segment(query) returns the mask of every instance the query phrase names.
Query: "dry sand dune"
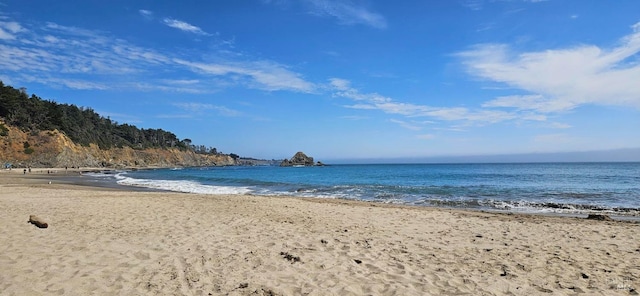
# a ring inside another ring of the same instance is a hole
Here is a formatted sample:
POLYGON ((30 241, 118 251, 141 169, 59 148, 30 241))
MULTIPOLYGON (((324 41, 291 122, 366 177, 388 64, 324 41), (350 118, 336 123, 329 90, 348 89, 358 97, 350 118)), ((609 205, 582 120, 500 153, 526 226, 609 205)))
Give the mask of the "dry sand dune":
POLYGON ((327 200, 305 200, 293 198, 225 195, 213 196, 157 192, 131 192, 45 183, 44 179, 34 179, 26 183, 3 175, 0 190, 0 294, 5 295, 404 295, 571 295, 582 293, 589 295, 637 295, 640 288, 640 229, 635 222, 596 221, 575 218, 500 214, 423 208, 390 206, 368 203, 327 200), (26 222, 33 213, 49 223, 49 228, 40 229, 26 222))

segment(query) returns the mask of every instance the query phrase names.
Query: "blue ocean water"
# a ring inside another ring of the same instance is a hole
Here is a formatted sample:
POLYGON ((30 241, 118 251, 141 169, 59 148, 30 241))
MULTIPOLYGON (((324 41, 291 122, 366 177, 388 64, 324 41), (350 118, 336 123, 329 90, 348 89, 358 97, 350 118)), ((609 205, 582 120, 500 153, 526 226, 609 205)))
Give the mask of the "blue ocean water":
POLYGON ((513 164, 379 164, 333 165, 322 167, 300 167, 248 166, 145 170, 122 172, 115 176, 119 184, 175 191, 211 194, 235 194, 280 195, 323 198, 337 198, 425 206, 536 212, 579 213, 601 212, 635 216, 640 216, 640 163, 517 163, 513 164))

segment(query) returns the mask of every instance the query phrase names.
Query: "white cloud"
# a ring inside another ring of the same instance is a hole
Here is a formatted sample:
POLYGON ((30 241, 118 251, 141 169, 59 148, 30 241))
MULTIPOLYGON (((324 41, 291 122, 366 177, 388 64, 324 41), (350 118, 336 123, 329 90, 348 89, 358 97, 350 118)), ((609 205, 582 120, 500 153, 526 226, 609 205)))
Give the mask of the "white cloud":
POLYGON ((21 32, 26 31, 19 23, 15 22, 0 22, 0 40, 15 40, 16 38, 16 34, 21 32))
POLYGON ((135 82, 124 84, 119 87, 129 89, 134 89, 142 91, 153 91, 172 92, 177 93, 200 94, 204 94, 211 93, 215 92, 210 85, 205 83, 191 84, 179 84, 173 83, 164 79, 160 79, 156 81, 146 82, 135 82))
POLYGON ((351 87, 349 81, 343 79, 334 78, 329 81, 334 90, 334 96, 347 98, 359 102, 352 105, 346 105, 347 108, 366 110, 378 110, 388 114, 401 115, 408 117, 426 117, 446 121, 464 121, 473 122, 477 124, 494 123, 518 118, 518 114, 513 112, 508 112, 497 110, 477 110, 473 111, 463 107, 437 107, 408 103, 398 102, 391 98, 374 93, 363 94, 351 87))
POLYGON ((422 129, 422 127, 412 123, 404 121, 393 119, 388 120, 393 123, 395 123, 406 129, 412 130, 414 131, 418 131, 422 129))
POLYGON ((211 104, 201 103, 189 102, 187 103, 174 103, 174 106, 178 107, 191 113, 201 113, 205 111, 210 110, 217 111, 219 115, 229 117, 235 117, 243 115, 241 112, 223 106, 219 106, 211 104))
POLYGON ((340 117, 340 118, 348 120, 352 120, 354 121, 367 119, 370 117, 362 116, 353 115, 349 116, 344 116, 340 117))
POLYGON ((469 9, 474 10, 480 10, 483 8, 484 2, 483 0, 465 0, 461 2, 463 6, 469 9))
MULTIPOLYGON (((0 68, 7 70, 14 71, 19 75, 34 75, 43 78, 43 82, 48 80, 52 82, 48 77, 56 77, 60 79, 66 76, 72 76, 77 74, 98 75, 107 75, 139 73, 144 72, 149 63, 157 63, 163 59, 160 54, 144 49, 130 45, 121 40, 107 38, 100 33, 77 28, 60 26, 49 22, 43 29, 44 34, 40 31, 35 31, 31 34, 25 34, 20 40, 20 44, 0 44, 0 68)), ((68 78, 76 81, 77 77, 68 77, 68 78)), ((78 84, 67 84, 70 86, 78 84)))
POLYGON ((486 102, 481 106, 486 107, 492 107, 515 108, 521 110, 535 110, 541 112, 552 112, 560 110, 564 110, 572 108, 573 106, 570 102, 555 100, 539 95, 513 95, 511 96, 502 96, 490 101, 486 102))
POLYGON ((161 91, 199 94, 216 92, 223 88, 241 85, 249 88, 265 90, 283 90, 309 93, 315 89, 315 85, 303 79, 301 75, 290 70, 285 65, 263 60, 251 60, 237 61, 232 53, 221 54, 219 64, 205 63, 196 57, 180 58, 173 52, 161 52, 148 48, 137 46, 126 41, 112 37, 106 32, 95 31, 49 23, 39 27, 31 25, 27 29, 18 24, 5 25, 12 22, 3 22, 4 27, 11 28, 11 32, 20 32, 20 38, 16 41, 0 43, 0 68, 5 76, 10 76, 15 84, 21 81, 36 82, 53 86, 76 89, 132 89, 146 91, 161 91), (180 73, 181 79, 167 79, 175 73, 180 73))
POLYGON ((554 122, 550 123, 550 125, 551 128, 560 129, 565 129, 572 128, 572 126, 568 124, 565 123, 554 122))
POLYGON ((58 34, 62 34, 70 36, 85 37, 92 37, 92 42, 96 42, 100 40, 105 41, 107 40, 102 36, 102 32, 97 31, 93 31, 81 28, 60 25, 49 21, 43 29, 47 31, 51 31, 58 34))
POLYGON ((267 61, 240 62, 218 63, 210 63, 192 62, 180 59, 174 59, 175 63, 186 66, 192 69, 208 74, 218 76, 230 76, 235 80, 242 80, 251 87, 272 91, 282 90, 311 93, 315 87, 312 83, 306 81, 297 74, 276 63, 267 61))
POLYGON ((200 35, 209 36, 211 35, 200 28, 196 26, 190 24, 186 22, 170 18, 164 18, 163 21, 164 24, 170 27, 178 29, 183 31, 200 35))
POLYGON ((472 10, 481 10, 483 9, 485 5, 494 3, 505 2, 514 2, 535 3, 545 2, 549 0, 464 0, 460 3, 465 7, 472 10))
POLYGON ((489 44, 477 45, 473 49, 457 54, 462 58, 470 73, 479 77, 496 82, 503 83, 515 89, 527 92, 530 94, 501 97, 486 103, 484 107, 504 107, 534 110, 540 112, 557 112, 570 110, 584 104, 615 105, 640 108, 640 89, 637 85, 640 80, 640 65, 637 58, 640 51, 640 22, 632 26, 633 33, 622 38, 617 46, 610 48, 603 48, 593 45, 582 45, 569 48, 532 52, 515 53, 505 44, 489 44))
POLYGON ((344 91, 349 90, 350 88, 350 81, 344 79, 336 78, 331 78, 330 81, 330 85, 337 90, 344 91))
POLYGON ((165 119, 191 119, 195 117, 193 114, 160 114, 155 116, 156 118, 165 119))
POLYGON ((148 10, 140 9, 139 11, 140 15, 149 20, 153 19, 154 14, 153 13, 153 12, 148 10))
POLYGON ((202 81, 195 79, 163 79, 161 81, 167 84, 176 85, 196 85, 200 83, 202 81))
POLYGON ((58 43, 60 40, 57 38, 53 36, 49 35, 43 37, 44 41, 48 43, 58 43))
POLYGON ((110 88, 104 84, 78 79, 64 79, 50 78, 46 82, 62 85, 69 88, 73 89, 84 90, 104 90, 110 88))
POLYGON ((320 16, 328 16, 335 17, 340 23, 348 25, 357 24, 362 24, 381 29, 383 29, 387 27, 386 19, 381 15, 370 11, 366 8, 355 4, 347 0, 307 0, 305 1, 311 5, 311 13, 320 16))

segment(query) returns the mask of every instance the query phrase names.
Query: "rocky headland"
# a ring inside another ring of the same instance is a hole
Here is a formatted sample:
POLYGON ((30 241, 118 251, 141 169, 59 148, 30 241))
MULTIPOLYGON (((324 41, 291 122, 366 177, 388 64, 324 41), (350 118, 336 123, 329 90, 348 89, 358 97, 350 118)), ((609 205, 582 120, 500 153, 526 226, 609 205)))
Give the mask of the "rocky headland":
POLYGON ((8 125, 4 125, 7 131, 0 138, 0 165, 10 165, 14 167, 87 167, 122 168, 133 167, 173 167, 178 166, 182 167, 197 166, 228 166, 237 164, 236 158, 223 154, 200 154, 188 149, 168 148, 156 148, 136 149, 128 147, 101 149, 96 144, 90 144, 86 146, 75 143, 63 133, 57 130, 50 131, 26 132, 8 125))

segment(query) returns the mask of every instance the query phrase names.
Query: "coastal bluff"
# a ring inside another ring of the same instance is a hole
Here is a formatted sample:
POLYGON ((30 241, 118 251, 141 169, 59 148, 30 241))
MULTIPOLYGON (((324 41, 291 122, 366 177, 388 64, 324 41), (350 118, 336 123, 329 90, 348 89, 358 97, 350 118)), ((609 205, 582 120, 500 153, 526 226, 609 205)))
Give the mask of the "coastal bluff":
POLYGON ((236 159, 227 154, 200 154, 193 151, 175 148, 158 148, 136 149, 129 147, 116 147, 108 149, 100 149, 97 144, 81 145, 74 142, 62 132, 56 130, 26 132, 9 125, 4 125, 6 130, 3 136, 0 136, 0 160, 4 164, 8 163, 15 167, 96 167, 115 168, 138 167, 209 166, 224 166, 237 165, 236 159))
POLYGON ((318 161, 317 163, 314 162, 314 158, 306 155, 305 153, 301 152, 297 152, 293 157, 289 159, 285 159, 281 162, 280 167, 306 166, 324 166, 323 162, 318 161))

